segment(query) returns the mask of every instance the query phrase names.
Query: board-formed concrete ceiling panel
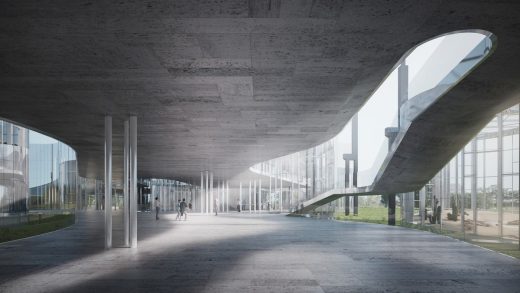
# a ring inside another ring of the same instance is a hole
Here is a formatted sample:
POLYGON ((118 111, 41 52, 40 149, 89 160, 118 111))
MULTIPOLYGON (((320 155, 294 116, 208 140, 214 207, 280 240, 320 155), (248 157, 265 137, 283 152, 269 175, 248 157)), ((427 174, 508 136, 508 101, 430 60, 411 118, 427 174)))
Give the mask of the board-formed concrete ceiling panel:
POLYGON ((518 17, 519 1, 365 1, 287 1, 281 0, 233 1, 37 1, 4 2, 0 14, 0 116, 44 132, 69 144, 78 152, 80 175, 101 178, 103 165, 103 115, 114 116, 114 167, 117 177, 122 167, 122 122, 129 114, 138 116, 138 176, 143 177, 176 178, 195 181, 202 170, 211 170, 219 177, 230 177, 258 162, 310 147, 335 135, 376 89, 403 53, 416 44, 440 34, 455 30, 479 28, 490 31, 498 37, 499 44, 495 53, 482 67, 473 82, 486 86, 476 88, 473 94, 486 94, 498 110, 509 104, 519 92, 520 78, 520 22, 518 17))

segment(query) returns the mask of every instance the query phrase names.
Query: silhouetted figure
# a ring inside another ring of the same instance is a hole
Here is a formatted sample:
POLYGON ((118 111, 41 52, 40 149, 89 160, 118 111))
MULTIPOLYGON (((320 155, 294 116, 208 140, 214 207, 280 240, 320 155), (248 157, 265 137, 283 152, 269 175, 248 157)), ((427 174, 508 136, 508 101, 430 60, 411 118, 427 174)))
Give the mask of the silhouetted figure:
POLYGON ((436 216, 436 223, 439 224, 440 224, 441 220, 441 205, 438 205, 435 212, 436 216))
POLYGON ((181 200, 179 199, 176 206, 177 213, 176 220, 180 220, 181 218, 181 213, 180 208, 181 200))
POLYGON ((181 219, 183 215, 184 217, 185 222, 187 219, 187 213, 186 208, 187 210, 187 204, 185 200, 185 198, 183 198, 181 203, 180 204, 180 209, 181 219))
POLYGON ((156 198, 155 196, 154 205, 156 212, 156 220, 159 220, 160 204, 160 202, 157 196, 156 198))

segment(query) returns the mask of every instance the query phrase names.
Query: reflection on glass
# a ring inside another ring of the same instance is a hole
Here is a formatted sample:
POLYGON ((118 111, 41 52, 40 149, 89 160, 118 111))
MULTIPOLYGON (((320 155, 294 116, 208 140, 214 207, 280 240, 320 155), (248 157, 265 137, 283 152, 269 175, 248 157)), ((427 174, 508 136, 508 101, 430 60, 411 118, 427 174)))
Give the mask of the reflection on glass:
POLYGON ((0 149, 0 225, 9 225, 28 220, 28 217, 20 217, 14 215, 36 212, 54 213, 71 212, 76 206, 77 174, 76 154, 70 147, 58 141, 38 133, 5 121, 0 121, 1 140, 0 149))

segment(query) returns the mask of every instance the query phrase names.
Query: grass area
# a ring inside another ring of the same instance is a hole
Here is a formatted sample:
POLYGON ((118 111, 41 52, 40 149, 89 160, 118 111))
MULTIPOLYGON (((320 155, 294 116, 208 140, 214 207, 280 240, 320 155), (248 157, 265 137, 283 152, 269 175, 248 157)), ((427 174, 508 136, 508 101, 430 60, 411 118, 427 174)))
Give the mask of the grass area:
POLYGON ((42 219, 39 221, 33 221, 29 223, 15 226, 5 227, 0 227, 0 242, 4 242, 28 237, 60 229, 71 225, 75 223, 75 218, 74 214, 70 214, 66 215, 56 215, 46 218, 42 219))
MULTIPOLYGON (((388 224, 388 212, 387 208, 381 207, 359 207, 358 215, 353 215, 352 210, 350 215, 346 216, 342 213, 340 214, 336 214, 335 217, 337 220, 350 221, 364 222, 380 224, 388 224)), ((401 217, 400 208, 396 208, 396 225, 399 225, 401 222, 401 217)))
POLYGON ((511 244, 505 243, 486 243, 471 241, 466 241, 468 242, 485 248, 505 254, 516 258, 520 259, 520 249, 518 245, 511 244))
MULTIPOLYGON (((401 225, 399 226, 430 232, 447 236, 457 239, 498 252, 515 257, 520 259, 520 249, 517 244, 503 243, 487 243, 469 240, 462 232, 443 229, 442 231, 438 225, 424 225, 424 226, 402 222, 401 219, 400 209, 396 207, 396 225, 401 225)), ((387 208, 381 207, 360 207, 359 212, 357 216, 352 215, 346 216, 343 214, 336 214, 335 217, 338 220, 363 222, 381 224, 387 224, 387 208)))

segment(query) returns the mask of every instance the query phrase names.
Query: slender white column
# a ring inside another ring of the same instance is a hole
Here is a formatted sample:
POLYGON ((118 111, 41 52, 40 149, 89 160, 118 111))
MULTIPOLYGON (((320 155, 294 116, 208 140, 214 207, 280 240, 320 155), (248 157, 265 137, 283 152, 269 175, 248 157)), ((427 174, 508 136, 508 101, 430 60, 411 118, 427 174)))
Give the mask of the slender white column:
POLYGON ((465 239, 465 198, 466 194, 465 187, 465 176, 466 178, 465 171, 465 153, 464 146, 461 151, 461 188, 460 186, 461 192, 461 205, 459 211, 460 209, 461 223, 461 230, 463 233, 465 239))
POLYGON ((281 172, 280 175, 280 198, 279 196, 280 204, 280 212, 284 211, 283 210, 283 180, 281 172))
POLYGON ((242 183, 240 180, 239 185, 239 200, 240 210, 242 210, 242 183))
POLYGON ((225 195, 224 186, 224 180, 220 181, 220 195, 218 196, 219 202, 219 211, 224 212, 225 200, 225 198, 224 193, 225 195))
POLYGON ((262 182, 260 178, 259 181, 259 189, 258 187, 259 191, 258 196, 259 196, 258 200, 259 204, 259 211, 263 210, 262 209, 262 182))
POLYGON ((129 121, 125 119, 124 124, 124 171, 123 177, 124 175, 123 184, 123 191, 124 195, 123 214, 124 219, 123 223, 124 233, 124 247, 130 247, 129 228, 129 221, 130 221, 129 217, 130 210, 129 205, 130 203, 129 198, 129 121))
POLYGON ((177 180, 175 183, 174 201, 175 210, 179 209, 178 208, 178 204, 180 189, 180 184, 177 180))
POLYGON ((173 194, 175 191, 175 185, 173 185, 173 181, 170 181, 170 203, 169 210, 172 211, 173 211, 173 207, 175 206, 175 202, 173 198, 174 194, 173 194))
POLYGON ((130 149, 130 211, 130 247, 137 248, 137 117, 132 115, 129 119, 129 127, 130 149))
POLYGON ((165 196, 166 204, 164 204, 164 209, 168 211, 170 210, 171 204, 171 186, 169 180, 165 180, 165 196))
POLYGON ((300 200, 302 200, 301 195, 301 190, 300 181, 301 179, 300 174, 300 152, 298 152, 297 155, 297 163, 298 161, 297 168, 297 186, 298 190, 297 194, 298 198, 297 203, 299 206, 300 200))
POLYGON ((271 197, 271 208, 274 212, 275 210, 275 195, 277 191, 277 185, 278 185, 277 183, 278 181, 276 176, 273 177, 274 185, 274 193, 271 197))
POLYGON ((419 192, 419 200, 420 212, 419 214, 421 219, 420 220, 421 225, 424 225, 425 213, 426 194, 425 187, 423 187, 419 192))
MULTIPOLYGON (((498 140, 497 147, 497 194, 496 199, 498 215, 498 221, 499 237, 503 237, 503 119, 502 112, 497 115, 497 123, 498 133, 497 142, 498 140)), ((486 177, 483 175, 484 179, 486 177)), ((483 161, 485 162, 485 158, 483 161)))
POLYGON ((197 203, 196 196, 196 187, 193 182, 190 188, 190 199, 192 202, 192 208, 194 211, 197 203))
MULTIPOLYGON (((456 154, 455 159, 455 198, 458 200, 460 200, 459 186, 459 153, 456 154)), ((455 202, 455 206, 456 204, 459 208, 459 213, 460 211, 460 202, 455 202)), ((422 215, 421 213, 421 209, 420 211, 420 215, 422 215)), ((455 216, 457 216, 456 214, 455 216)), ((421 223, 422 225, 422 222, 421 223)))
POLYGON ((208 212, 213 213, 214 211, 214 186, 213 188, 214 182, 214 176, 213 172, 210 172, 210 184, 209 188, 210 192, 210 202, 209 207, 210 205, 210 211, 208 212))
POLYGON ((105 116, 105 143, 104 147, 105 153, 105 168, 104 172, 105 188, 105 204, 105 249, 110 249, 112 246, 112 116, 105 116))
POLYGON ((255 214, 257 211, 257 186, 256 182, 258 181, 254 180, 253 183, 253 210, 255 214))
POLYGON ((291 179, 290 193, 289 198, 289 211, 292 208, 293 204, 294 188, 294 179, 291 179))
POLYGON ((229 201, 229 181, 226 181, 226 212, 229 212, 229 204, 230 206, 229 201))
POLYGON ((478 219, 477 204, 477 142, 476 138, 474 138, 471 143, 471 149, 472 153, 471 160, 472 169, 471 180, 471 206, 473 214, 473 233, 477 235, 477 223, 478 219))
POLYGON ((209 213, 209 171, 206 171, 206 195, 205 193, 206 199, 206 205, 204 206, 207 214, 209 213))
POLYGON ((272 200, 272 181, 271 172, 271 168, 269 168, 269 174, 270 172, 269 179, 269 190, 268 199, 270 207, 268 208, 268 211, 270 211, 270 208, 271 208, 273 203, 272 200))
POLYGON ((204 195, 204 173, 205 172, 201 171, 201 175, 200 192, 200 212, 203 213, 204 211, 204 205, 203 207, 204 199, 203 201, 204 195))
POLYGON ((251 213, 251 179, 249 182, 249 203, 248 201, 249 205, 249 213, 251 213))
POLYGON ((223 181, 219 181, 218 183, 219 191, 217 197, 219 199, 218 204, 218 208, 217 206, 218 211, 222 211, 222 208, 224 204, 224 200, 222 194, 223 196, 223 181))

